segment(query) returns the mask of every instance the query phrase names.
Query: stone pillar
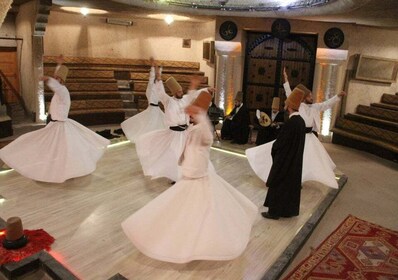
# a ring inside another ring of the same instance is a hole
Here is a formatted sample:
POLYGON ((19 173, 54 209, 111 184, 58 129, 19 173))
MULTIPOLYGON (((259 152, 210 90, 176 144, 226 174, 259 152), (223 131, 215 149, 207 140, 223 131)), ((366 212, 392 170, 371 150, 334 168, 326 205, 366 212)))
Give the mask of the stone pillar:
POLYGON ((241 44, 237 42, 232 42, 216 41, 215 44, 217 64, 216 65, 216 91, 215 102, 218 107, 224 110, 225 114, 229 114, 232 110, 234 106, 234 99, 236 92, 241 89, 242 75, 242 69, 241 44))
POLYGON ((33 72, 35 81, 38 81, 36 91, 36 112, 35 119, 36 117, 36 122, 41 123, 45 122, 46 118, 45 110, 44 89, 44 83, 39 79, 44 75, 43 70, 43 57, 44 53, 43 42, 43 36, 33 36, 32 41, 32 46, 33 72))
MULTIPOLYGON (((347 57, 348 51, 342 50, 322 49, 318 49, 315 70, 313 93, 314 102, 322 102, 331 98, 341 91, 344 77, 343 74, 342 69, 347 57)), ((338 105, 333 108, 325 111, 321 113, 321 130, 319 135, 319 139, 324 142, 331 142, 331 134, 330 130, 334 123, 339 107, 338 105)))

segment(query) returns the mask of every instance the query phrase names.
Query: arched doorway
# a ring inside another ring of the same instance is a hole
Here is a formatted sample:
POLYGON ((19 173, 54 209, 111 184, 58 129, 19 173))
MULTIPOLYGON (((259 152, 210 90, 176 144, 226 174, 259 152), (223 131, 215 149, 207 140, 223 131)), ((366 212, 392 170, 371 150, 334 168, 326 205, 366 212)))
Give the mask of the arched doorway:
POLYGON ((292 88, 301 83, 312 90, 314 75, 316 57, 317 41, 318 36, 314 34, 290 34, 286 39, 279 39, 275 37, 270 33, 260 32, 247 32, 247 36, 245 54, 245 62, 243 88, 245 95, 245 100, 253 118, 256 109, 267 109, 271 108, 272 102, 272 98, 278 96, 281 98, 281 110, 284 104, 285 96, 283 88, 283 82, 282 71, 285 66, 289 76, 289 81, 292 88))

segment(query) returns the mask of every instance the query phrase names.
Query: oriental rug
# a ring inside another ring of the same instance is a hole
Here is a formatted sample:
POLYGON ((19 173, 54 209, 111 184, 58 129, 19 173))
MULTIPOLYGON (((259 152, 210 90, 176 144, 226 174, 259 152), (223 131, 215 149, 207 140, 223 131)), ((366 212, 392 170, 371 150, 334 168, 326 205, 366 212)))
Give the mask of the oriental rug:
POLYGON ((360 219, 350 215, 339 226, 312 254, 298 265, 284 280, 299 280, 306 279, 311 280, 352 279, 359 280, 372 279, 389 280, 398 279, 398 232, 380 226, 360 219))

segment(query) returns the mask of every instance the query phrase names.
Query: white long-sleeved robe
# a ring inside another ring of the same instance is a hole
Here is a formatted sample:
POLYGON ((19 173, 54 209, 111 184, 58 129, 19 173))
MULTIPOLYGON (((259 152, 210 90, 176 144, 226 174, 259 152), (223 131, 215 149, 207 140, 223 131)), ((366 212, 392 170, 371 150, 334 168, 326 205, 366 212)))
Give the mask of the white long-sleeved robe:
POLYGON ((165 111, 165 123, 167 128, 150 132, 139 137, 136 141, 136 150, 143 169, 144 174, 153 178, 166 177, 176 182, 180 176, 178 161, 182 153, 185 146, 186 136, 186 130, 180 131, 171 130, 170 127, 189 124, 189 118, 184 110, 199 94, 203 89, 197 91, 191 90, 180 99, 168 95, 160 84, 156 83, 154 87, 157 87, 156 91, 159 95, 159 100, 164 105, 165 111))
POLYGON ((73 120, 67 118, 70 106, 70 97, 69 92, 66 87, 51 77, 47 83, 54 94, 50 104, 50 111, 53 121, 48 124, 45 128, 24 134, 0 150, 0 158, 9 166, 25 177, 39 181, 57 183, 61 183, 68 179, 87 175, 93 172, 96 168, 96 163, 102 156, 109 141, 73 120))
POLYGON ((165 118, 164 114, 161 110, 158 105, 159 99, 158 89, 164 90, 162 81, 155 81, 155 67, 151 67, 149 75, 149 79, 146 91, 146 96, 148 101, 148 105, 147 109, 140 113, 128 119, 121 123, 121 126, 127 138, 133 143, 137 140, 140 136, 152 131, 166 128, 165 123, 165 118))
POLYGON ((244 251, 250 238, 250 231, 257 214, 257 207, 247 198, 219 176, 212 170, 208 168, 210 147, 213 141, 213 136, 210 123, 204 112, 197 116, 198 125, 191 125, 187 130, 187 138, 183 156, 181 160, 183 177, 173 186, 164 192, 128 218, 122 224, 123 230, 132 243, 143 253, 151 258, 174 263, 185 263, 195 260, 228 260, 236 258, 244 251))

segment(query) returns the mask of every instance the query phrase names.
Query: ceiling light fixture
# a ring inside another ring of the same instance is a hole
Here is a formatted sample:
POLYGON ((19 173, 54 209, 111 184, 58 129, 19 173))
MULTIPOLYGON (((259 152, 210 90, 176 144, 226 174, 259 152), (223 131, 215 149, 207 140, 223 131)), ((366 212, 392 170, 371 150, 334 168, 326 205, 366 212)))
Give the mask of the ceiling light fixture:
POLYGON ((85 7, 82 7, 80 10, 80 11, 83 16, 87 16, 89 13, 89 9, 85 7))
POLYGON ((167 24, 169 25, 174 22, 174 17, 171 15, 166 15, 165 19, 164 19, 167 24))
POLYGON ((95 14, 99 15, 100 14, 104 14, 108 13, 107 11, 98 9, 94 9, 85 7, 61 7, 61 10, 69 12, 79 13, 84 15, 86 16, 88 14, 92 14, 91 15, 95 14), (85 14, 86 12, 86 15, 85 15, 84 12, 85 14))

